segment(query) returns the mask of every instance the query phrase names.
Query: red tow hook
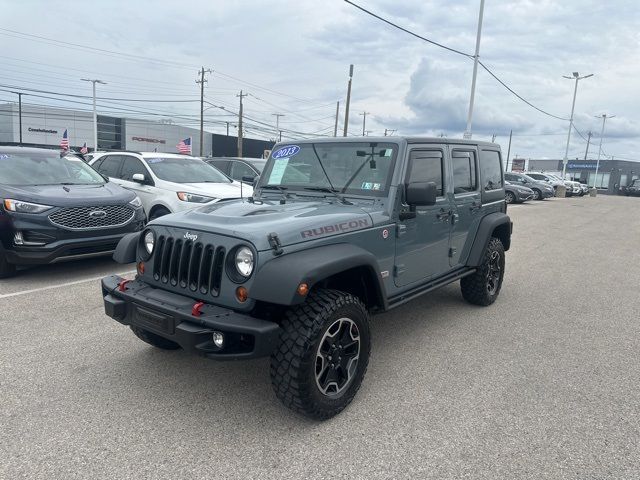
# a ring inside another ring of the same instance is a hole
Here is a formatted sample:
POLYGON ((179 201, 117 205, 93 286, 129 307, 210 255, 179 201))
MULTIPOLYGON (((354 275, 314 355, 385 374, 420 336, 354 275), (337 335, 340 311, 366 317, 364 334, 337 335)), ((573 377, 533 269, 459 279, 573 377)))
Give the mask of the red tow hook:
POLYGON ((118 290, 122 292, 126 290, 126 285, 132 280, 122 280, 118 285, 118 290))
POLYGON ((199 317, 201 314, 201 310, 204 305, 205 305, 204 302, 200 301, 200 302, 195 303, 192 308, 191 315, 194 316, 199 317))

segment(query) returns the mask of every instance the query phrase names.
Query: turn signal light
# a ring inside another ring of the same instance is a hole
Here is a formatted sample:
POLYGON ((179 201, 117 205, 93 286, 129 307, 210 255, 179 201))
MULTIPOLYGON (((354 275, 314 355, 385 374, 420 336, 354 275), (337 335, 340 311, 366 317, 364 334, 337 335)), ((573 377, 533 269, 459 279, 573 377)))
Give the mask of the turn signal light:
POLYGON ((248 291, 245 287, 241 286, 239 286, 236 290, 236 296, 237 300, 241 303, 244 303, 248 298, 248 291))
POLYGON ((145 266, 144 262, 140 261, 137 265, 137 271, 139 275, 143 275, 145 270, 145 266))
POLYGON ((297 289, 297 294, 301 296, 305 296, 309 293, 309 289, 308 284, 304 283, 300 283, 297 289))

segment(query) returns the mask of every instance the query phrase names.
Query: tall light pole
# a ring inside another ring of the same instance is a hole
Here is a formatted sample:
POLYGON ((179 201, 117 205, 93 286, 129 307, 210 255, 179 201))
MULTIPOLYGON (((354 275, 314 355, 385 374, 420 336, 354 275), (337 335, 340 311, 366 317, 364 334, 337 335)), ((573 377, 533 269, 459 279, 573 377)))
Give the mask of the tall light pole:
POLYGON ((350 101, 351 93, 352 81, 354 66, 352 63, 350 66, 348 84, 345 112, 345 120, 344 125, 343 136, 346 137, 348 132, 348 125, 349 115, 350 101))
POLYGON ((93 120, 94 126, 93 130, 94 143, 93 141, 94 147, 94 151, 98 151, 98 146, 97 123, 96 100, 96 83, 105 84, 107 83, 103 81, 98 79, 80 79, 83 81, 91 82, 93 90, 93 120))
POLYGON ((563 166, 562 179, 565 179, 566 172, 566 168, 568 161, 568 153, 571 135, 571 133, 573 126, 573 121, 577 90, 579 80, 591 77, 594 74, 589 74, 584 76, 580 76, 578 72, 573 72, 572 77, 568 76, 563 76, 563 78, 574 80, 575 78, 575 84, 571 111, 569 128, 566 146, 565 153, 563 160, 563 166))
POLYGON ((615 115, 602 114, 601 116, 596 116, 596 118, 603 118, 601 133, 600 138, 598 155, 597 159, 596 168, 593 187, 596 188, 597 176, 599 168, 599 164, 601 156, 604 131, 605 127, 606 119, 615 117, 615 115))
POLYGON ((365 130, 366 124, 366 116, 371 113, 369 112, 364 111, 364 112, 358 114, 363 116, 363 124, 362 135, 365 136, 366 136, 366 128, 365 130))
POLYGON ((283 114, 275 113, 271 115, 276 117, 276 134, 278 137, 278 141, 281 141, 281 133, 279 127, 279 118, 285 116, 285 114, 283 114))
POLYGON ((471 130, 474 102, 477 72, 481 36, 482 24, 483 20, 484 0, 481 0, 480 7, 478 25, 474 60, 474 64, 470 97, 466 129, 462 138, 471 139, 472 135, 471 130))

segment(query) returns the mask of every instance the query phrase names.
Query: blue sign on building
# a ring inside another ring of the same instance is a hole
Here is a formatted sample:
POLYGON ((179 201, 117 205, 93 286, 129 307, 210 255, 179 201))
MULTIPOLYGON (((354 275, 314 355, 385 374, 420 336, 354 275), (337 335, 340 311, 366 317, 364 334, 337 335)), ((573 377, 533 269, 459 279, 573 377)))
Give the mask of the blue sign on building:
POLYGON ((567 169, 576 170, 595 170, 596 168, 596 162, 590 163, 592 162, 581 162, 569 161, 567 164, 567 169))

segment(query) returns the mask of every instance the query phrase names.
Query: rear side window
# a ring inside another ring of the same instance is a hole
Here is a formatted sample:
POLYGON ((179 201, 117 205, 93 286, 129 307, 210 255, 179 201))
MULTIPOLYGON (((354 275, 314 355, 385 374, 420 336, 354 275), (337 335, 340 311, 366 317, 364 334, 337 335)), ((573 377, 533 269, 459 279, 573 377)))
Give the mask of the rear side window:
POLYGON ((482 183, 483 190, 487 191, 499 189, 503 187, 501 158, 498 151, 482 150, 480 154, 480 159, 482 183))
POLYGON ((142 174, 148 179, 149 175, 146 169, 140 160, 134 157, 130 156, 125 156, 121 171, 120 178, 129 181, 133 181, 133 175, 137 173, 142 174))
POLYGON ((410 154, 410 162, 409 166, 408 179, 407 183, 422 182, 435 182, 437 189, 437 195, 442 197, 444 188, 443 177, 443 153, 439 150, 413 150, 410 154))
POLYGON ((224 173, 227 174, 229 173, 229 165, 230 161, 226 160, 210 160, 209 163, 224 173))
POLYGON ((231 172, 230 176, 234 179, 240 181, 242 180, 243 176, 247 176, 254 177, 257 175, 253 169, 247 165, 242 162, 236 161, 231 163, 231 172))
POLYGON ((114 178, 118 178, 118 175, 122 161, 122 157, 118 155, 109 155, 103 159, 101 163, 97 168, 98 171, 104 175, 114 178))
POLYGON ((454 150, 452 154, 453 177, 454 194, 473 192, 477 190, 477 178, 476 155, 475 151, 454 150))

